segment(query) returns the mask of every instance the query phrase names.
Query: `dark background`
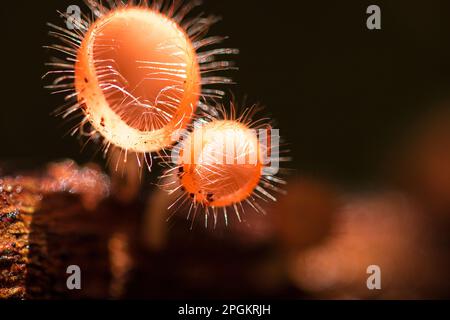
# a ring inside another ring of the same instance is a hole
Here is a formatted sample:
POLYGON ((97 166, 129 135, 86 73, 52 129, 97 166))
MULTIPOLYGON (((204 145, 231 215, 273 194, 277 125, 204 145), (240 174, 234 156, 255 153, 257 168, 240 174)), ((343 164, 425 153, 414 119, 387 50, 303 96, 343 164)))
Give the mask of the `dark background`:
MULTIPOLYGON (((238 61, 240 70, 234 77, 238 83, 233 89, 239 99, 247 95, 249 102, 261 102, 278 122, 281 133, 291 145, 294 161, 290 164, 298 173, 324 177, 335 181, 367 184, 374 181, 381 161, 414 120, 430 110, 432 105, 447 97, 450 92, 450 3, 446 1, 275 1, 238 0, 216 1, 205 1, 204 11, 223 16, 223 21, 213 28, 212 33, 231 36, 226 45, 241 49, 238 61), (382 31, 369 31, 366 27, 366 7, 371 4, 378 4, 382 10, 382 31)), ((53 42, 47 35, 46 21, 59 22, 56 10, 64 10, 70 4, 80 4, 75 0, 67 1, 47 0, 43 1, 6 1, 0 7, 2 34, 1 40, 0 133, 1 140, 0 157, 3 161, 13 160, 36 164, 63 158, 73 158, 82 163, 93 159, 92 149, 80 153, 80 141, 63 135, 70 129, 61 120, 49 114, 62 103, 62 96, 50 96, 41 79, 49 53, 41 47, 53 42)))

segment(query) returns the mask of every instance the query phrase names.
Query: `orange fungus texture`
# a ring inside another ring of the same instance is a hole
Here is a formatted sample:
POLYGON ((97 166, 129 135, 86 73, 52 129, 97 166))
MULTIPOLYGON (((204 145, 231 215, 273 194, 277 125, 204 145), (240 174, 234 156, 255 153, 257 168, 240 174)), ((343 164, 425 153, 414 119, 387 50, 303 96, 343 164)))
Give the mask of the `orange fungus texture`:
POLYGON ((92 24, 87 32, 77 53, 77 60, 75 68, 75 86, 77 96, 87 118, 92 125, 108 142, 121 148, 135 152, 155 152, 173 144, 172 135, 175 130, 184 128, 190 121, 197 105, 200 92, 200 73, 195 50, 188 36, 176 23, 157 11, 147 8, 130 7, 112 11, 92 24))
POLYGON ((212 207, 226 207, 243 201, 249 197, 260 182, 263 166, 258 138, 256 133, 237 121, 227 120, 221 120, 212 122, 194 130, 182 146, 179 156, 182 160, 180 180, 183 187, 194 201, 212 207))

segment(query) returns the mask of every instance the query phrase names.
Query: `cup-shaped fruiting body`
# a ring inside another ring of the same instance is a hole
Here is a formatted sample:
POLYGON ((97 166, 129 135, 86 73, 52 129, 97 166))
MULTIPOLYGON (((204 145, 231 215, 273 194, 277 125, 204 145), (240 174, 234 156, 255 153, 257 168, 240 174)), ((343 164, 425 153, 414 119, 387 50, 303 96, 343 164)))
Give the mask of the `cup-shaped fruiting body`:
POLYGON ((199 208, 204 211, 206 224, 211 213, 216 226, 218 213, 223 212, 226 225, 228 222, 228 208, 232 209, 241 222, 246 205, 263 214, 265 209, 258 203, 258 199, 277 201, 271 191, 284 193, 277 185, 286 183, 281 179, 276 177, 273 170, 268 170, 270 166, 279 161, 288 160, 280 158, 278 130, 274 130, 265 120, 251 121, 249 116, 253 113, 252 109, 248 109, 243 116, 237 119, 233 116, 207 122, 203 121, 198 122, 173 151, 171 157, 173 165, 163 176, 162 187, 168 189, 171 194, 175 194, 177 198, 169 209, 175 212, 181 209, 185 204, 189 204, 188 217, 194 220, 199 208))
POLYGON ((58 43, 47 47, 65 55, 62 59, 56 58, 46 65, 52 68, 45 76, 55 76, 53 83, 47 87, 58 93, 66 94, 66 104, 60 108, 60 113, 64 118, 81 116, 81 120, 71 131, 72 135, 78 134, 90 141, 102 141, 105 155, 112 149, 119 149, 121 157, 127 158, 128 152, 140 154, 150 168, 151 153, 158 152, 170 147, 176 142, 174 132, 186 128, 196 115, 197 108, 204 113, 214 112, 207 105, 207 100, 220 98, 224 94, 217 85, 232 83, 230 79, 221 73, 235 68, 227 56, 236 54, 238 50, 216 47, 225 38, 216 36, 206 36, 210 26, 216 22, 217 18, 200 13, 190 18, 192 12, 198 10, 199 0, 187 3, 160 0, 129 2, 110 0, 107 6, 101 1, 85 0, 90 9, 93 20, 82 14, 77 18, 63 13, 67 28, 49 24, 52 29, 50 35, 58 39, 58 43))
POLYGON ((192 117, 197 105, 200 93, 200 73, 195 51, 189 38, 178 25, 159 12, 146 8, 132 7, 113 11, 97 21, 89 28, 77 53, 77 62, 75 66, 75 87, 79 100, 83 102, 84 111, 90 122, 97 132, 120 148, 136 152, 155 152, 172 145, 172 131, 185 127, 192 117))
POLYGON ((180 152, 180 158, 181 162, 179 170, 181 184, 184 189, 195 202, 213 207, 226 207, 245 200, 251 195, 259 183, 262 174, 263 162, 257 134, 240 122, 229 120, 217 120, 209 123, 194 130, 190 136, 186 139, 180 152))

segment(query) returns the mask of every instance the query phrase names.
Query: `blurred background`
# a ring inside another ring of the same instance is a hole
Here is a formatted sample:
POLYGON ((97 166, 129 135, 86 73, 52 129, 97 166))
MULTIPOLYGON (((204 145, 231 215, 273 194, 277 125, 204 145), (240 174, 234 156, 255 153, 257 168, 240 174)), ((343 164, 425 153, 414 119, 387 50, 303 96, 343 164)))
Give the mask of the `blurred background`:
MULTIPOLYGON (((222 16, 223 20, 212 29, 210 33, 230 36, 225 45, 241 49, 237 61, 240 70, 232 76, 239 83, 231 88, 236 97, 267 105, 267 112, 276 120, 294 160, 284 165, 289 169, 287 195, 280 195, 277 203, 264 205, 269 214, 263 217, 249 210, 241 224, 234 220, 228 228, 205 230, 200 222, 191 232, 183 211, 166 224, 168 199, 153 186, 159 172, 157 168, 145 178, 137 201, 131 206, 120 207, 124 220, 131 214, 137 223, 133 241, 133 260, 122 296, 128 298, 300 298, 351 299, 368 298, 407 299, 450 298, 450 74, 450 2, 433 0, 411 1, 310 1, 204 0, 204 11, 222 16), (366 8, 372 4, 380 5, 382 13, 382 30, 371 31, 366 28, 366 8), (382 290, 369 291, 366 286, 369 265, 379 265, 382 271, 382 290)), ((10 167, 34 169, 53 161, 69 158, 82 165, 93 162, 106 170, 104 161, 92 145, 80 153, 81 141, 65 135, 70 126, 49 114, 62 103, 62 97, 50 95, 41 79, 50 53, 41 47, 53 41, 47 34, 46 22, 60 23, 56 10, 64 11, 70 4, 82 4, 75 0, 48 0, 21 2, 7 1, 0 8, 2 31, 2 67, 0 119, 0 175, 10 167)))

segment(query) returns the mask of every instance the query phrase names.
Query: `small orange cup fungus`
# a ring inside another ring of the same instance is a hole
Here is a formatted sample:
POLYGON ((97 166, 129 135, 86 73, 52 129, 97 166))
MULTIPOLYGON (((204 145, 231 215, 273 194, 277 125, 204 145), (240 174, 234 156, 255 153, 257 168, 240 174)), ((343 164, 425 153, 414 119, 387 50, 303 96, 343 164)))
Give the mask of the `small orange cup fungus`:
POLYGON ((206 223, 211 212, 216 226, 218 213, 223 212, 226 225, 228 222, 228 207, 233 210, 240 222, 246 205, 261 213, 266 212, 256 199, 277 201, 270 191, 284 193, 277 185, 285 184, 284 180, 276 177, 276 173, 267 169, 277 162, 290 160, 279 156, 279 138, 273 129, 262 119, 255 121, 250 121, 250 115, 255 111, 250 108, 238 120, 232 116, 201 123, 192 130, 174 150, 172 157, 173 166, 162 176, 163 180, 162 187, 168 189, 171 194, 175 194, 177 198, 169 209, 174 209, 174 213, 186 204, 190 204, 188 216, 194 220, 199 207, 204 210, 206 223))

